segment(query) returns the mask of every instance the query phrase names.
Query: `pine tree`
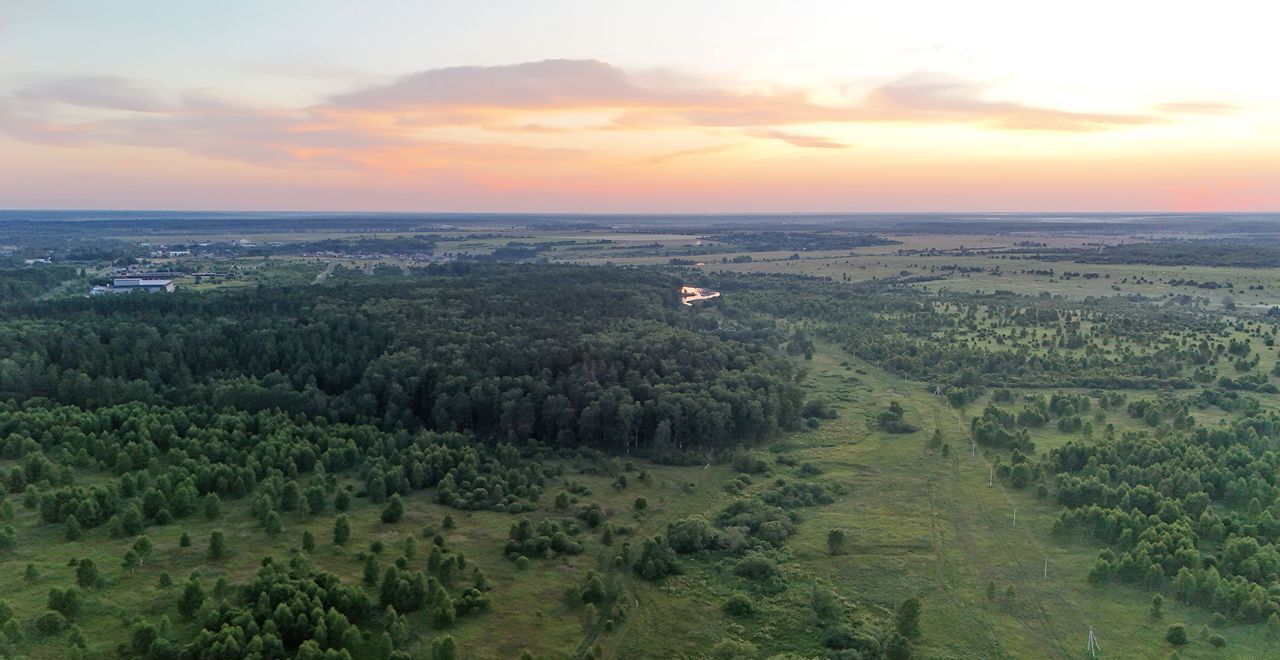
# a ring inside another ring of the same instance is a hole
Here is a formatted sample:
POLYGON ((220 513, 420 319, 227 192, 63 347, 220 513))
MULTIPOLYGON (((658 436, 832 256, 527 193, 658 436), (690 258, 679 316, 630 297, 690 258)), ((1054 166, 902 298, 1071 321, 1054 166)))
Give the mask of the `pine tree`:
POLYGON ((271 536, 278 536, 283 530, 283 522, 279 514, 274 511, 270 511, 266 516, 264 523, 266 533, 271 536))
POLYGON ((80 539, 83 535, 83 531, 79 522, 74 514, 67 517, 64 523, 64 536, 67 541, 75 541, 80 539))
POLYGON ((397 523, 403 518, 404 512, 404 507, 399 494, 392 494, 388 500, 387 504, 381 514, 381 520, 385 523, 397 523))
POLYGON ((217 493, 209 493, 204 500, 204 514, 208 520, 215 520, 221 515, 221 501, 217 493))
POLYGON ((216 560, 225 557, 227 553, 227 545, 224 532, 220 530, 215 530, 210 534, 208 546, 208 558, 216 560))
POLYGON ((343 514, 336 517, 333 532, 333 540, 334 544, 339 545, 345 544, 348 540, 350 536, 350 527, 346 515, 343 514))
POLYGON ((589 577, 586 585, 580 595, 582 602, 587 603, 599 603, 604 599, 605 593, 605 586, 599 575, 592 572, 589 577))
POLYGON ((917 638, 921 633, 919 626, 920 604, 918 598, 909 598, 901 603, 897 609, 895 619, 895 628, 899 634, 907 638, 917 638))
POLYGON ((203 604, 206 596, 202 587, 197 579, 193 578, 188 580, 178 601, 177 609, 179 613, 183 618, 188 619, 192 618, 203 604))
POLYGON ((86 558, 81 560, 77 563, 76 570, 76 581, 77 585, 83 588, 92 588, 98 586, 101 580, 100 574, 95 564, 92 559, 86 558))
POLYGON ((456 644, 453 638, 449 634, 432 641, 431 660, 457 660, 458 656, 458 652, 456 644))
POLYGON ((846 534, 844 530, 840 529, 831 529, 828 533, 826 541, 829 553, 833 555, 840 554, 844 551, 846 540, 846 534))

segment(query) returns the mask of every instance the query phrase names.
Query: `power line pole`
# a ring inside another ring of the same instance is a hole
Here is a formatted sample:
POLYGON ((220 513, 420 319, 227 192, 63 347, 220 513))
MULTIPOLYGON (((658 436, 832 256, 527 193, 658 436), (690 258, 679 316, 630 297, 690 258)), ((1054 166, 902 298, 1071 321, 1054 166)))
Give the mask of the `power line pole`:
POLYGON ((1100 646, 1098 643, 1094 634, 1092 626, 1090 624, 1088 632, 1088 646, 1087 651, 1091 658, 1096 658, 1101 652, 1100 646))
POLYGON ((989 487, 993 486, 994 470, 994 466, 991 466, 990 470, 989 481, 989 487))
POLYGON ((1047 579, 1047 567, 1048 565, 1047 554, 1044 559, 1044 579, 1048 580, 1047 579))

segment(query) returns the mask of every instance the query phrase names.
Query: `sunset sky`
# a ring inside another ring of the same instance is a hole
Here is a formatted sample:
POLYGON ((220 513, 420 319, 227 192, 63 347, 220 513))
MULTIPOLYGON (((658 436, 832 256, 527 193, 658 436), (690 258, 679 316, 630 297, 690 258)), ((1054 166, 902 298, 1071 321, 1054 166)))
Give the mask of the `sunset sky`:
POLYGON ((354 2, 285 0, 209 2, 0 0, 0 208, 221 209, 582 212, 1280 210, 1280 10, 1274 2, 1083 1, 847 2, 660 1, 354 2))

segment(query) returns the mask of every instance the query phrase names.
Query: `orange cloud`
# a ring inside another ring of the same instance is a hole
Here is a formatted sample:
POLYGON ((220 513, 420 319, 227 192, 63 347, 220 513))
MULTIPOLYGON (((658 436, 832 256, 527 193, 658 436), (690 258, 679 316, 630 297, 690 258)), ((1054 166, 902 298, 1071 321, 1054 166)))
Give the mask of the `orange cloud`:
POLYGON ((1157 123, 1157 119, 1148 115, 1074 112, 1001 101, 991 101, 982 99, 983 85, 951 78, 925 75, 917 75, 877 88, 867 99, 866 107, 870 115, 885 119, 930 122, 975 122, 989 124, 999 128, 1059 131, 1088 131, 1135 125, 1157 123))
POLYGON ((757 129, 746 133, 754 137, 779 140, 793 146, 808 148, 830 148, 841 149, 850 146, 839 142, 818 136, 801 135, 775 129, 757 129))
POLYGON ((1165 112, 1181 114, 1200 114, 1209 115, 1228 114, 1240 110, 1239 106, 1228 103, 1208 101, 1187 101, 1166 103, 1155 106, 1156 110, 1165 112))
POLYGON ((199 156, 277 168, 312 167, 402 173, 458 165, 499 170, 554 164, 618 161, 660 164, 734 147, 755 138, 812 150, 835 150, 849 146, 822 133, 845 126, 880 123, 973 125, 981 128, 1067 132, 1100 131, 1167 121, 1161 115, 1079 112, 990 99, 983 84, 921 73, 872 89, 863 97, 844 104, 817 104, 806 91, 782 87, 764 91, 735 91, 672 74, 637 75, 597 60, 548 60, 510 65, 451 67, 421 71, 390 82, 332 95, 310 107, 277 109, 248 107, 205 95, 186 94, 172 99, 117 77, 81 77, 39 81, 0 96, 0 130, 20 140, 53 145, 109 145, 171 149, 199 156), (706 133, 728 142, 722 146, 704 147, 706 133), (648 140, 655 132, 664 132, 664 140, 648 140))

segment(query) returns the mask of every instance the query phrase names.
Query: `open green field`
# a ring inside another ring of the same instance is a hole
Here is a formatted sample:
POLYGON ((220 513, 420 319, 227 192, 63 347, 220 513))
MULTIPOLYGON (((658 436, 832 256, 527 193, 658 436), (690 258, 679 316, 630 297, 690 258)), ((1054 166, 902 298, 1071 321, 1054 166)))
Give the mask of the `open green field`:
MULTIPOLYGON (((1167 624, 1184 620, 1193 631, 1211 623, 1206 612, 1167 601, 1164 617, 1155 621, 1146 612, 1152 594, 1138 589, 1090 586, 1085 579, 1099 547, 1083 540, 1063 543, 1050 534, 1059 506, 1026 492, 988 484, 992 464, 981 449, 971 453, 967 419, 981 408, 981 402, 956 410, 915 384, 895 377, 827 346, 813 357, 812 383, 841 408, 841 418, 795 440, 799 454, 853 487, 850 496, 812 515, 797 542, 797 561, 847 594, 870 598, 887 608, 904 598, 921 595, 925 613, 918 647, 923 657, 1084 657, 1088 628, 1092 625, 1107 657, 1165 658, 1175 649, 1162 640, 1167 624), (867 420, 893 400, 899 401, 923 430, 905 437, 867 431, 867 420), (827 557, 820 533, 837 526, 852 530, 853 549, 847 556, 827 557), (949 459, 926 449, 926 439, 937 427, 954 449, 949 459), (997 585, 997 599, 989 600, 984 593, 989 583, 997 585)), ((1231 643, 1219 650, 1200 640, 1180 650, 1182 657, 1264 657, 1280 650, 1257 626, 1233 626, 1225 631, 1231 643)), ((1066 441, 1060 433, 1035 434, 1041 452, 1066 441)), ((1131 423, 1112 413, 1117 426, 1131 423)))

